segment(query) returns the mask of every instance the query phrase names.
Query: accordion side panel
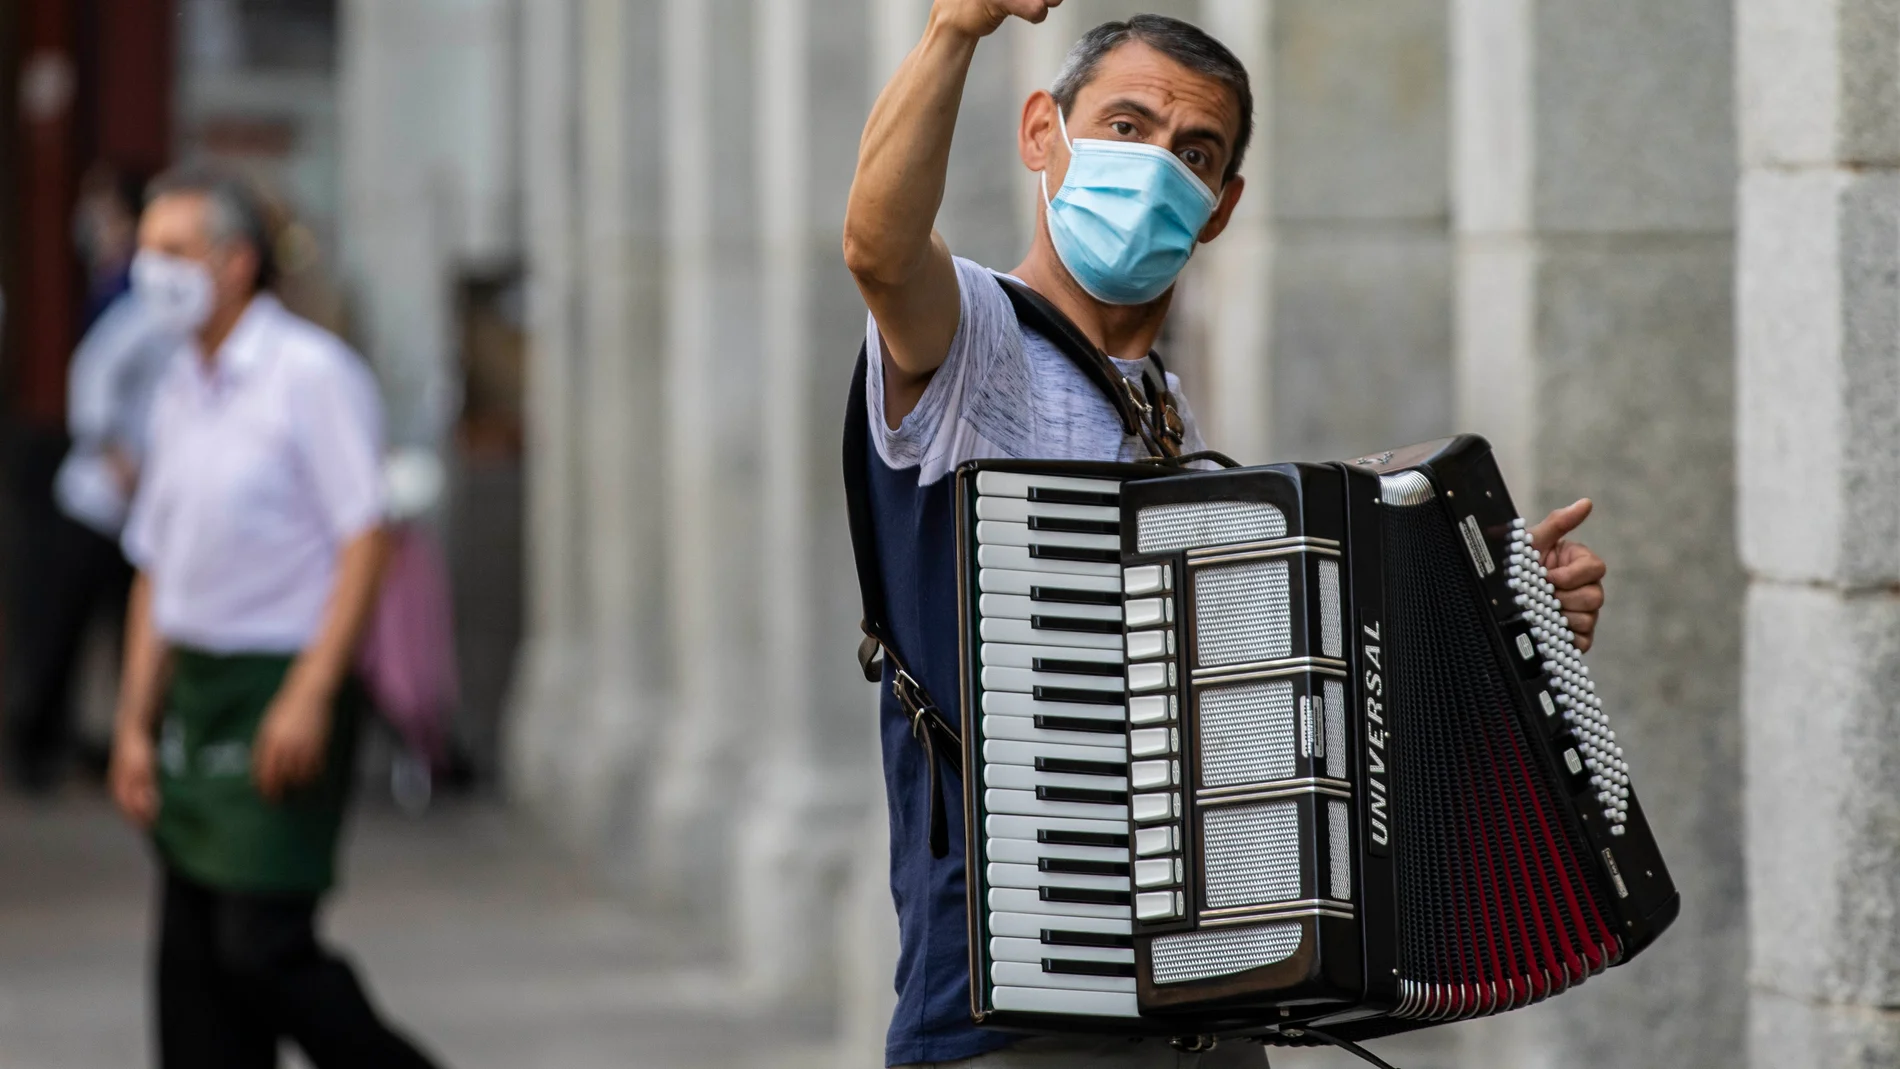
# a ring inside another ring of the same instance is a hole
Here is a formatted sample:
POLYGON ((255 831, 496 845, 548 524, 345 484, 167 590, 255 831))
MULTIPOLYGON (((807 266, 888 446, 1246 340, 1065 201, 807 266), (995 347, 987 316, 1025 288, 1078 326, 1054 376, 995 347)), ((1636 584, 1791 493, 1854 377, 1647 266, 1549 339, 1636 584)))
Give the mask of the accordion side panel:
POLYGON ((1401 769, 1395 807, 1401 913, 1407 926, 1400 959, 1403 1000, 1397 1015, 1432 1021, 1492 1013, 1561 992, 1612 962, 1620 951, 1603 918, 1607 892, 1588 864, 1588 846, 1565 812, 1567 797, 1524 726, 1510 669, 1493 650, 1466 547, 1441 508, 1424 504, 1387 509, 1388 668, 1392 701, 1406 725, 1394 737, 1401 769))

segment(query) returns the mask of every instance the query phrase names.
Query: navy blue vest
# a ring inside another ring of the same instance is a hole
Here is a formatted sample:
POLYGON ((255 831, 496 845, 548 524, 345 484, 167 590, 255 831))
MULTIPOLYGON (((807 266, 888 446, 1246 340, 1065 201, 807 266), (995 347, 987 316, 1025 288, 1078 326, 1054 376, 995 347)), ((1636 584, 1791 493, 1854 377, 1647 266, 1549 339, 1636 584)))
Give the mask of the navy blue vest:
MULTIPOLYGON (((901 930, 896 982, 898 1001, 887 1039, 887 1065, 956 1060, 1002 1047, 1017 1037, 977 1028, 971 1021, 961 781, 947 765, 939 764, 950 834, 948 857, 934 859, 928 844, 930 822, 929 779, 925 748, 915 739, 891 689, 892 668, 887 659, 882 686, 880 729, 890 822, 891 887, 901 930)), ((955 545, 950 474, 929 486, 919 486, 917 468, 892 470, 872 447, 865 458, 878 568, 884 583, 890 636, 911 671, 955 723, 960 692, 955 545)))

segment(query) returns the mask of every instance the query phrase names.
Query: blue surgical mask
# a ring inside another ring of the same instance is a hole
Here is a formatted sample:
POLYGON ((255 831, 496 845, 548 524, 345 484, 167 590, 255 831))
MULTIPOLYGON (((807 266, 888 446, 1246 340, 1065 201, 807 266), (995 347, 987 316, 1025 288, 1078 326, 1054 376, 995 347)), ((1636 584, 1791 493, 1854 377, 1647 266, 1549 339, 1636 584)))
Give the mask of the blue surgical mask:
POLYGON ((1085 139, 1070 142, 1060 108, 1057 117, 1072 158, 1062 187, 1051 199, 1045 171, 1042 182, 1050 234, 1059 258, 1081 287, 1096 299, 1116 306, 1150 303, 1167 291, 1187 264, 1201 233, 1218 205, 1218 197, 1173 152, 1146 143, 1085 139))

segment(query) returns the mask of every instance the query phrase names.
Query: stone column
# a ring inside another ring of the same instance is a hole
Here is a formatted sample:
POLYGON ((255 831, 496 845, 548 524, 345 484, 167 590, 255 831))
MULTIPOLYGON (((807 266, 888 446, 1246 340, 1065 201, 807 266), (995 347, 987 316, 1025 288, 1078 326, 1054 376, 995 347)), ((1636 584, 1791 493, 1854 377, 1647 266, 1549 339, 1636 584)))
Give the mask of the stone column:
POLYGON ((572 0, 553 0, 522 16, 522 163, 528 287, 528 354, 526 413, 527 508, 525 554, 527 597, 523 644, 508 712, 507 776, 510 789, 532 803, 547 803, 560 784, 557 744, 570 735, 577 680, 587 664, 582 645, 584 597, 579 516, 583 499, 579 477, 581 396, 578 389, 579 327, 575 314, 579 287, 576 185, 574 180, 577 28, 572 0))
POLYGON ((513 139, 511 5, 505 0, 474 0, 454 5, 387 4, 351 0, 341 6, 342 62, 338 95, 342 140, 344 257, 368 350, 383 383, 391 444, 440 448, 454 419, 459 390, 452 302, 459 273, 471 267, 491 266, 517 254, 513 139), (425 51, 431 62, 414 62, 425 51))
POLYGON ((1402 0, 1381 4, 1343 4, 1326 0, 1276 0, 1271 12, 1271 58, 1259 77, 1264 91, 1255 168, 1273 216, 1271 362, 1270 453, 1273 459, 1335 459, 1430 438, 1450 431, 1451 248, 1448 234, 1446 0, 1402 0))
POLYGON ((651 724, 663 692, 666 669, 663 510, 655 506, 663 483, 654 456, 659 437, 665 248, 661 209, 659 53, 659 0, 579 0, 577 152, 571 165, 579 175, 579 332, 575 387, 582 411, 577 478, 586 489, 580 505, 589 657, 565 737, 555 744, 563 753, 560 799, 554 803, 561 823, 584 847, 602 854, 610 873, 627 882, 637 877, 644 776, 656 750, 651 724))
POLYGON ((1187 385, 1208 445, 1248 464, 1272 461, 1273 427, 1271 339, 1276 303, 1273 281, 1276 239, 1273 217, 1276 153, 1272 134, 1273 77, 1278 67, 1273 55, 1273 24, 1280 0, 1203 0, 1200 25, 1230 48, 1247 69, 1254 86, 1256 131, 1242 168, 1248 185, 1225 233, 1198 253, 1183 291, 1189 302, 1181 311, 1197 320, 1192 334, 1206 350, 1199 364, 1202 380, 1187 385))
POLYGON ((1741 0, 1735 6, 1740 44, 1741 219, 1738 278, 1738 463, 1741 556, 1749 574, 1744 687, 1746 814, 1749 900, 1749 1060, 1758 1069, 1797 1065, 1900 1067, 1900 805, 1892 785, 1900 763, 1893 697, 1900 688, 1900 508, 1900 222, 1900 23, 1891 4, 1848 0, 1741 0))
POLYGON ((1591 495, 1598 511, 1580 534, 1610 562, 1609 601, 1591 662, 1683 901, 1681 919, 1643 958, 1547 1005, 1462 1030, 1475 1064, 1730 1065, 1738 1060, 1743 1017, 1740 823, 1739 614, 1742 586, 1733 543, 1733 185, 1731 18, 1726 0, 1631 5, 1615 0, 1454 0, 1451 8, 1458 300, 1456 348, 1459 426, 1492 435, 1520 510, 1534 520, 1552 505, 1591 495))
POLYGON ((844 400, 864 327, 864 308, 841 260, 843 210, 870 96, 871 42, 864 5, 804 0, 758 0, 755 4, 756 124, 762 372, 761 611, 768 703, 747 747, 763 758, 752 771, 737 849, 735 937, 741 973, 756 999, 795 1003, 829 998, 839 975, 840 936, 834 902, 853 858, 861 855, 866 782, 873 782, 877 733, 868 691, 853 661, 860 610, 844 511, 838 452, 844 400))
POLYGON ((663 155, 667 249, 664 441, 654 443, 665 464, 667 533, 671 549, 667 576, 674 680, 650 819, 654 833, 647 861, 657 889, 670 898, 715 914, 728 904, 716 890, 729 883, 733 822, 743 807, 738 782, 753 751, 743 740, 774 715, 768 702, 775 689, 759 662, 760 350, 753 196, 755 107, 750 0, 668 0, 664 8, 663 80, 667 135, 643 150, 663 155))

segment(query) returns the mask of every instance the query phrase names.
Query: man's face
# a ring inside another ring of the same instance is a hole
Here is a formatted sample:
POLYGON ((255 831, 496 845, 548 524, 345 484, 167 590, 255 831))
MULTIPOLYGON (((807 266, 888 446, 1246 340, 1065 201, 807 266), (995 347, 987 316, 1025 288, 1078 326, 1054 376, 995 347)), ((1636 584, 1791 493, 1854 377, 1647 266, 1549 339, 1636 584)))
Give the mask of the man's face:
POLYGON ((215 309, 222 310, 243 304, 250 299, 256 269, 256 254, 243 242, 214 243, 211 236, 209 199, 205 195, 191 192, 162 194, 149 204, 139 223, 138 248, 205 264, 214 281, 215 309))
MULTIPOLYGON (((1225 228, 1245 183, 1240 177, 1224 180, 1241 130, 1242 118, 1239 103, 1231 87, 1182 65, 1138 40, 1122 45, 1104 56, 1093 79, 1080 91, 1066 121, 1070 138, 1142 142, 1170 150, 1220 198, 1220 204, 1200 238, 1209 242, 1225 228)), ((1070 156, 1058 130, 1054 100, 1045 93, 1032 98, 1025 110, 1021 139, 1024 162, 1031 170, 1046 172, 1051 193, 1062 186, 1070 156)))

